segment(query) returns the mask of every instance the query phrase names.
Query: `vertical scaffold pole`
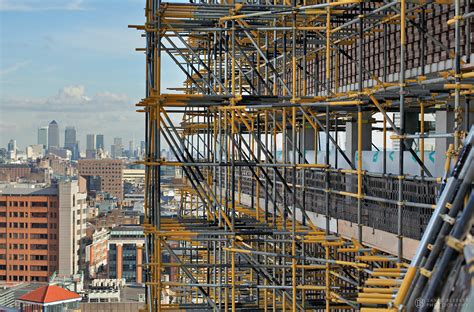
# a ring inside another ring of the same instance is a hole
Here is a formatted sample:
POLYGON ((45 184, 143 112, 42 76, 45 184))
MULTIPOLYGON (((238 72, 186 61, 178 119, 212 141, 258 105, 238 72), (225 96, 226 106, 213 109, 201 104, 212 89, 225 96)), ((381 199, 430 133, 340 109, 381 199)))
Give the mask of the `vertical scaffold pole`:
POLYGON ((400 93, 399 116, 400 124, 399 163, 398 190, 398 204, 397 225, 398 247, 398 261, 401 262, 403 258, 403 240, 402 223, 403 201, 403 192, 404 158, 405 142, 403 137, 405 133, 405 75, 406 41, 406 0, 400 0, 400 66, 399 87, 400 93))

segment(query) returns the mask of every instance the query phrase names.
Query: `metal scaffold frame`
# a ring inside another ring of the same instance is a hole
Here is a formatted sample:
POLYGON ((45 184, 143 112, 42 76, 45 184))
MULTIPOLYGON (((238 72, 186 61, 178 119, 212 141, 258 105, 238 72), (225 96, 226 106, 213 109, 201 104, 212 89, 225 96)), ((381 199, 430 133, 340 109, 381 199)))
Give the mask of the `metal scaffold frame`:
MULTIPOLYGON (((144 32, 147 47, 136 49, 146 54, 146 97, 136 105, 145 116, 146 157, 142 163, 146 168, 145 216, 146 250, 146 291, 148 311, 183 310, 216 311, 397 310, 413 304, 414 297, 406 296, 410 286, 428 299, 437 297, 433 287, 419 274, 432 269, 444 243, 429 257, 428 246, 435 243, 431 234, 440 232, 442 220, 436 216, 445 213, 446 201, 453 196, 450 167, 457 160, 456 168, 463 167, 473 136, 468 137, 474 78, 471 60, 471 9, 468 1, 342 0, 205 1, 197 3, 163 3, 159 0, 146 0, 146 24, 129 26, 144 32), (364 234, 370 205, 381 205, 395 213, 393 233, 397 236, 397 251, 391 254, 365 243, 364 234), (404 215, 407 210, 426 210, 437 219, 423 225, 426 232, 411 266, 406 262, 404 215), (425 139, 443 139, 454 138, 446 157, 446 176, 438 178, 426 166, 424 150, 425 139), (364 128, 381 124, 383 173, 363 171, 363 152, 374 145, 364 128), (175 211, 162 208, 162 172, 165 167, 178 167, 184 177, 173 185, 181 200, 175 211), (173 88, 174 94, 162 93, 162 59, 165 54, 186 77, 183 87, 173 88), (453 111, 455 124, 445 134, 426 130, 425 116, 440 111, 453 111), (428 26, 431 17, 441 10, 449 19, 444 22, 454 33, 453 41, 447 44, 432 34, 428 26), (437 202, 414 200, 404 192, 410 185, 429 185, 443 194, 437 202), (399 141, 398 174, 389 174, 386 168, 389 138, 399 141), (430 62, 428 47, 434 49, 450 61, 452 67, 425 72, 430 62), (339 235, 333 223, 345 215, 355 228, 352 236, 339 235), (393 186, 395 195, 390 198, 379 195, 371 186, 374 179, 393 186), (348 151, 341 144, 339 135, 350 128, 354 133, 354 148, 348 151), (418 172, 407 172, 404 163, 406 151, 419 166, 418 172), (407 114, 416 114, 419 131, 412 131, 407 114), (165 159, 161 153, 162 144, 169 148, 174 160, 165 159), (415 75, 410 73, 415 53, 419 69, 415 75), (378 67, 366 60, 377 53, 378 67), (313 205, 324 219, 316 219, 312 213, 313 205), (410 45, 416 36, 420 54, 410 45), (382 43, 376 52, 370 45, 376 41, 382 43)), ((472 178, 458 175, 454 178, 465 183, 455 214, 471 207, 463 200, 469 195, 472 178)), ((444 236, 452 229, 443 227, 444 236)))

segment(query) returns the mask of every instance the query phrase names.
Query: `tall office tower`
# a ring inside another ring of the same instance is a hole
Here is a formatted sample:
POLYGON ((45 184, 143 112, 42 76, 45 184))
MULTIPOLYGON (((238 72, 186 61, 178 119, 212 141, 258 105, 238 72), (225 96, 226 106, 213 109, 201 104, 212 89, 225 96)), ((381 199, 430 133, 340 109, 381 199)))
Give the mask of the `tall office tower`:
POLYGON ((134 141, 132 140, 130 141, 129 142, 129 158, 133 158, 134 156, 134 152, 135 150, 134 145, 134 141))
POLYGON ((77 161, 78 157, 78 148, 76 136, 76 129, 73 127, 66 127, 65 132, 65 141, 64 148, 70 150, 72 154, 72 159, 77 161))
POLYGON ((122 138, 114 138, 114 143, 111 147, 111 152, 112 158, 116 158, 124 156, 123 155, 123 151, 122 138))
POLYGON ((43 145, 43 148, 46 149, 48 145, 48 127, 40 127, 39 129, 38 127, 37 143, 43 145))
POLYGON ((97 134, 96 137, 96 149, 98 150, 100 149, 105 150, 104 137, 104 135, 102 134, 97 134))
POLYGON ((16 141, 12 139, 11 139, 8 144, 7 149, 8 147, 8 155, 9 159, 16 160, 17 156, 16 154, 17 152, 16 141))
POLYGON ((95 150, 96 146, 96 138, 94 134, 88 134, 86 140, 86 149, 89 150, 95 150))
POLYGON ((73 127, 66 127, 65 132, 65 142, 64 147, 67 148, 68 148, 76 144, 77 141, 76 136, 76 129, 73 127))
POLYGON ((140 159, 144 159, 145 154, 146 150, 145 141, 140 141, 140 148, 139 155, 140 159))
POLYGON ((59 130, 58 123, 54 120, 52 121, 51 121, 48 127, 48 149, 52 147, 60 147, 59 140, 59 130))
POLYGON ((43 148, 47 148, 48 146, 48 127, 40 127, 42 128, 38 128, 38 142, 36 143, 43 145, 43 148))
POLYGON ((17 147, 16 146, 16 140, 12 139, 9 142, 7 147, 9 152, 14 151, 16 151, 17 147))
POLYGON ((95 159, 96 157, 96 138, 95 134, 88 134, 86 138, 86 158, 89 159, 95 159))
POLYGON ((121 147, 122 143, 122 138, 118 137, 114 138, 114 145, 120 145, 121 147))

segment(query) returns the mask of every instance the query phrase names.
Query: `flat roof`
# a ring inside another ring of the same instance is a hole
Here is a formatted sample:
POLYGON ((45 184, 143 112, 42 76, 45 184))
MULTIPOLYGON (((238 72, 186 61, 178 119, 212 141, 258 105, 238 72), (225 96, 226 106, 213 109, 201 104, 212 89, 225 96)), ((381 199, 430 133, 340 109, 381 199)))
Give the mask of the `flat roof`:
POLYGON ((33 167, 29 164, 26 164, 22 163, 20 164, 0 164, 0 169, 6 169, 23 168, 29 168, 33 167))
POLYGON ((58 195, 58 188, 56 187, 51 186, 43 188, 36 188, 18 187, 14 187, 9 186, 2 188, 0 186, 0 195, 22 195, 27 196, 25 195, 32 196, 51 196, 58 195))
POLYGON ((111 231, 142 231, 144 230, 143 226, 139 225, 134 225, 136 224, 131 225, 127 225, 126 224, 122 225, 119 225, 111 229, 111 231))

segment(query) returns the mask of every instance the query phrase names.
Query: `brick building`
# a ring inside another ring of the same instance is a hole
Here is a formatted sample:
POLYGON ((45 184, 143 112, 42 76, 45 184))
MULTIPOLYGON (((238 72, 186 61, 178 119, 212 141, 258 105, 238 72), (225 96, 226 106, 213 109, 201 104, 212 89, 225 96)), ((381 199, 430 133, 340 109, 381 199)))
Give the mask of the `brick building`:
POLYGON ((49 172, 48 168, 40 168, 35 166, 31 164, 0 164, 0 181, 7 182, 15 182, 20 180, 41 183, 49 183, 49 172))
POLYGON ((97 273, 101 272, 102 269, 106 270, 108 251, 108 246, 109 232, 106 228, 98 229, 94 228, 92 232, 87 238, 86 255, 86 260, 87 270, 90 277, 96 277, 97 273))
MULTIPOLYGON (((78 161, 78 174, 90 180, 96 178, 100 178, 100 190, 95 190, 109 193, 111 195, 119 199, 123 199, 123 174, 124 166, 122 160, 100 159, 86 159, 78 161)), ((90 190, 88 185, 88 192, 90 190)))
POLYGON ((77 215, 76 210, 85 211, 85 194, 79 194, 77 187, 77 182, 63 182, 58 185, 40 188, 30 187, 11 187, 0 188, 0 281, 14 282, 29 281, 47 282, 54 271, 67 275, 77 273, 80 255, 80 240, 82 232, 76 228, 85 225, 85 216, 81 224, 68 220, 67 215, 77 215), (66 210, 72 210, 66 214, 66 210))

